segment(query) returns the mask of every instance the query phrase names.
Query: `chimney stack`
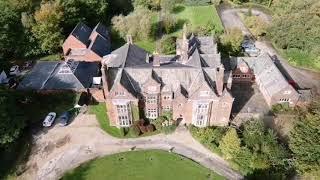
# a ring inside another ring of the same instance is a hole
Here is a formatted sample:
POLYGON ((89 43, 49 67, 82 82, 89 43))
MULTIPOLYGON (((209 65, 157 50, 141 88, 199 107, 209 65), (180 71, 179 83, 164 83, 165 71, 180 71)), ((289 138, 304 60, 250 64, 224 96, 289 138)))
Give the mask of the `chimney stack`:
POLYGON ((187 28, 186 24, 184 24, 183 29, 183 35, 181 44, 180 61, 183 65, 184 64, 188 61, 189 57, 188 50, 189 52, 189 42, 187 38, 187 28))
POLYGON ((219 96, 221 96, 224 88, 224 68, 222 64, 220 64, 216 69, 216 89, 219 96))
POLYGON ((127 40, 128 45, 129 44, 133 44, 132 37, 131 35, 128 35, 126 36, 127 40))

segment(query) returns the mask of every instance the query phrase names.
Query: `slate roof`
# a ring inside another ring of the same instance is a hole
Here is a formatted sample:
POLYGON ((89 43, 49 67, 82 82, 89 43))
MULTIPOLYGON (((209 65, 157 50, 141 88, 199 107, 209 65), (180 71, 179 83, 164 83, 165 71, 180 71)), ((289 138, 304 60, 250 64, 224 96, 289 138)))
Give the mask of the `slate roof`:
POLYGON ((92 31, 92 29, 85 24, 81 22, 79 23, 78 23, 71 33, 71 35, 72 35, 82 42, 83 44, 87 44, 88 43, 88 39, 92 31))
POLYGON ((91 43, 89 46, 89 49, 93 51, 95 53, 101 57, 105 56, 105 55, 109 54, 110 48, 110 43, 107 43, 107 41, 104 37, 99 34, 95 37, 95 38, 91 43))
POLYGON ((95 27, 93 30, 94 31, 98 33, 98 34, 102 36, 106 39, 109 39, 109 32, 106 27, 107 26, 105 26, 101 23, 99 22, 95 27))
POLYGON ((79 22, 73 30, 70 35, 74 36, 84 44, 86 45, 87 49, 71 49, 71 53, 68 55, 73 56, 82 56, 86 54, 91 50, 92 51, 99 56, 102 57, 110 53, 111 45, 108 29, 102 24, 98 23, 93 30, 82 22, 79 22))
POLYGON ((29 89, 38 90, 59 90, 57 89, 66 90, 79 90, 87 88, 90 88, 92 81, 93 77, 99 76, 99 64, 92 62, 75 61, 61 62, 42 62, 38 62, 34 67, 31 72, 26 75, 26 76, 21 82, 17 88, 23 90, 29 89))
POLYGON ((133 95, 136 96, 143 91, 143 85, 152 78, 161 85, 162 89, 167 91, 169 89, 174 92, 178 92, 185 97, 190 97, 202 87, 207 86, 212 90, 212 94, 216 97, 215 82, 216 82, 215 69, 221 64, 220 59, 220 54, 217 53, 214 39, 210 37, 204 37, 199 40, 197 37, 192 37, 193 44, 189 48, 190 57, 186 64, 182 64, 179 60, 181 56, 175 55, 155 55, 160 61, 160 66, 153 66, 152 57, 143 49, 133 44, 128 43, 117 49, 110 54, 104 57, 104 63, 107 67, 106 74, 109 86, 109 91, 112 92, 115 87, 120 84, 125 88, 133 95), (205 43, 202 46, 202 51, 201 48, 201 43, 205 43), (208 54, 203 54, 204 52, 208 54))
POLYGON ((285 88, 289 86, 291 86, 277 67, 274 63, 270 56, 267 54, 263 54, 257 57, 241 57, 235 58, 230 62, 233 69, 237 67, 238 64, 245 63, 248 65, 250 69, 252 69, 256 77, 267 92, 271 97, 273 95, 285 88))

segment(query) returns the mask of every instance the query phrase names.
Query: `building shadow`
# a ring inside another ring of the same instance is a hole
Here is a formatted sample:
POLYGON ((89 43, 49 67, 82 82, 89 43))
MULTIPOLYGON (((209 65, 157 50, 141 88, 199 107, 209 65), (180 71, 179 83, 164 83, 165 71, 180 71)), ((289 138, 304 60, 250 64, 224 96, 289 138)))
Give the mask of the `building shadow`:
MULTIPOLYGON (((239 83, 233 83, 231 88, 231 92, 234 98, 234 100, 231 113, 233 117, 236 117, 240 112, 244 110, 244 109, 244 108, 251 98, 255 93, 253 86, 254 83, 246 82, 243 82, 239 83)), ((246 111, 251 111, 249 110, 245 110, 246 111)), ((249 108, 251 107, 246 107, 249 108)))

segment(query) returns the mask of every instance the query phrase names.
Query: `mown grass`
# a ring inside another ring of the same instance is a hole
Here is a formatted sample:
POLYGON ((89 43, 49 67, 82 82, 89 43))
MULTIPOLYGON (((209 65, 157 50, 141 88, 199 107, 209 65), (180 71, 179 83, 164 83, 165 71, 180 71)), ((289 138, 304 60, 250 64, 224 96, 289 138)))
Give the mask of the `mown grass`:
POLYGON ((190 160, 179 155, 159 150, 152 150, 148 151, 134 151, 121 153, 108 156, 88 162, 73 170, 65 174, 62 179, 65 180, 80 180, 89 179, 100 180, 104 179, 121 180, 129 179, 132 180, 182 180, 192 180, 213 179, 215 180, 224 179, 223 177, 200 165, 190 160))
POLYGON ((93 105, 89 106, 89 111, 91 114, 95 114, 98 121, 100 125, 101 129, 102 129, 107 133, 112 136, 120 138, 122 138, 122 136, 120 131, 121 130, 116 127, 110 126, 110 121, 108 116, 107 113, 106 105, 103 103, 99 103, 101 104, 93 105))
POLYGON ((308 52, 297 49, 291 49, 285 50, 278 48, 273 42, 273 45, 278 52, 279 52, 281 56, 288 60, 289 63, 293 66, 307 69, 319 72, 320 70, 320 57, 319 57, 314 54, 308 52))
POLYGON ((61 59, 61 55, 59 54, 54 54, 45 56, 39 58, 39 60, 44 61, 60 61, 61 59))
POLYGON ((186 22, 191 24, 192 30, 194 30, 200 26, 204 26, 211 22, 214 24, 216 31, 221 32, 223 32, 224 29, 221 21, 215 6, 211 5, 203 6, 190 6, 178 5, 181 6, 179 11, 175 13, 178 19, 186 21, 186 22))

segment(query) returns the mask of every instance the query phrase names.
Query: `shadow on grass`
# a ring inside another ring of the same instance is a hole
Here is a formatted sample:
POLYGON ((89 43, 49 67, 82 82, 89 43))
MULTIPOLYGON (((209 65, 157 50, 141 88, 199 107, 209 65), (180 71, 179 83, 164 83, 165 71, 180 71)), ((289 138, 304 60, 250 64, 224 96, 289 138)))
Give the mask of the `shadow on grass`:
POLYGON ((174 7, 172 11, 173 14, 177 14, 185 10, 185 6, 181 5, 178 5, 174 7))
POLYGON ((62 180, 86 180, 87 178, 88 171, 93 168, 95 168, 91 165, 94 163, 90 163, 96 159, 92 159, 94 160, 91 160, 81 165, 75 169, 66 173, 61 179, 62 180))

